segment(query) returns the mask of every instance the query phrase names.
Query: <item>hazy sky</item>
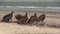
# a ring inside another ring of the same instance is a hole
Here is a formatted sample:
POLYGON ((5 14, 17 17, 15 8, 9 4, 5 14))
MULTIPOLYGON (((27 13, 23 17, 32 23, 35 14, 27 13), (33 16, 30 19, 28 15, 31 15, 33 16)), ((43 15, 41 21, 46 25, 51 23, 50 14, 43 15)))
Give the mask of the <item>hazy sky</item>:
POLYGON ((36 1, 47 2, 60 2, 60 0, 0 0, 1 1, 36 1))

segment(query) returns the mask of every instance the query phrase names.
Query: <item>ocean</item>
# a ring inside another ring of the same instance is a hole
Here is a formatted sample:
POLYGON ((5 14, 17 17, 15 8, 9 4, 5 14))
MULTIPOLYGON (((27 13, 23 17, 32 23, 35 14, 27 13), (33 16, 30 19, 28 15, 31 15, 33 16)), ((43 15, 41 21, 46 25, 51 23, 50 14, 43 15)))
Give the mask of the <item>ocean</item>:
POLYGON ((40 7, 60 7, 60 2, 25 2, 27 1, 23 2, 24 1, 20 2, 18 2, 14 1, 16 2, 9 1, 11 2, 7 1, 9 2, 5 1, 6 2, 0 1, 0 6, 29 6, 40 7))
POLYGON ((60 2, 25 2, 27 1, 23 2, 17 2, 7 1, 9 2, 5 1, 0 1, 0 10, 27 10, 40 11, 47 11, 54 12, 58 12, 59 14, 60 10, 60 2))

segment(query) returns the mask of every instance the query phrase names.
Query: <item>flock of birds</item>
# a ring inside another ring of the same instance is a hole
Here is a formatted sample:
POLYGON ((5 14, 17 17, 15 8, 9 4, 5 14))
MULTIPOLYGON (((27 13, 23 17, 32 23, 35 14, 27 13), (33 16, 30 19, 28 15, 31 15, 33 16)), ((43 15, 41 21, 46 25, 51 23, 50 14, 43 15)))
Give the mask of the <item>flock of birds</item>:
MULTIPOLYGON (((21 15, 19 14, 15 15, 15 17, 17 21, 18 24, 22 23, 26 24, 25 23, 31 24, 35 22, 41 22, 39 21, 43 22, 46 16, 45 14, 40 15, 37 19, 37 14, 36 13, 29 18, 28 18, 27 14, 28 15, 27 11, 25 15, 21 15)), ((14 11, 10 12, 12 13, 6 14, 4 17, 3 15, 2 22, 10 22, 8 21, 12 20, 13 15, 14 11)))
MULTIPOLYGON (((38 24, 43 26, 46 25, 49 27, 53 27, 60 28, 60 25, 56 26, 58 25, 49 25, 42 22, 45 20, 46 16, 47 15, 43 13, 43 14, 38 17, 37 16, 36 12, 35 14, 34 12, 34 16, 33 14, 29 19, 27 15, 28 15, 27 11, 25 15, 21 15, 19 14, 15 15, 15 17, 17 21, 16 23, 21 24, 21 23, 24 24, 33 24, 35 21, 37 25, 37 21, 38 22, 41 24, 38 24), (41 22, 42 23, 40 23, 40 22, 41 22)), ((8 21, 12 20, 13 15, 14 11, 10 12, 12 13, 7 14, 4 16, 3 17, 1 21, 4 22, 10 22, 8 21)))

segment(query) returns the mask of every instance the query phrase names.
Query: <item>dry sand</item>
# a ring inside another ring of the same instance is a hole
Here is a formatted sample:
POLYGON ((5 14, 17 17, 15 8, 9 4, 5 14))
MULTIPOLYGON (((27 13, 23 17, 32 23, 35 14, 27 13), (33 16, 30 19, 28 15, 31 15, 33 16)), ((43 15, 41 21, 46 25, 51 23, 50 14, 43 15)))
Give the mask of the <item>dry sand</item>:
MULTIPOLYGON (((60 28, 55 28, 43 27, 38 27, 34 25, 33 26, 25 25, 19 25, 16 23, 6 23, 0 22, 0 34, 60 34, 60 28)), ((44 23, 51 24, 60 24, 60 15, 59 17, 60 14, 56 14, 52 13, 53 14, 49 13, 46 13, 47 16, 44 22, 44 23)), ((20 14, 24 15, 26 13, 24 12, 15 12, 13 17, 13 20, 11 21, 15 21, 16 19, 14 17, 16 14, 20 14)), ((0 21, 1 19, 4 15, 9 13, 10 12, 6 12, 2 11, 4 12, 0 12, 0 21)), ((31 13, 33 12, 28 12, 28 15, 29 17, 35 13, 36 12, 31 13)), ((42 13, 37 12, 37 14, 38 16, 42 14, 42 13)))

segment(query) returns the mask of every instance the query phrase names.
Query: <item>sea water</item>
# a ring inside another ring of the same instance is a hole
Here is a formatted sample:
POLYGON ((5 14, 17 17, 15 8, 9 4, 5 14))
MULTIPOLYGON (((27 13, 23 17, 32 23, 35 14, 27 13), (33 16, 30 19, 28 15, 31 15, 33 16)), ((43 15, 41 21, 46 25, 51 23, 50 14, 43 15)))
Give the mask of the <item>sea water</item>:
POLYGON ((18 2, 14 1, 16 2, 8 1, 0 1, 0 10, 27 10, 40 11, 45 11, 49 12, 47 11, 52 12, 58 12, 59 14, 60 10, 60 2, 26 2, 28 1, 22 2, 18 2))

